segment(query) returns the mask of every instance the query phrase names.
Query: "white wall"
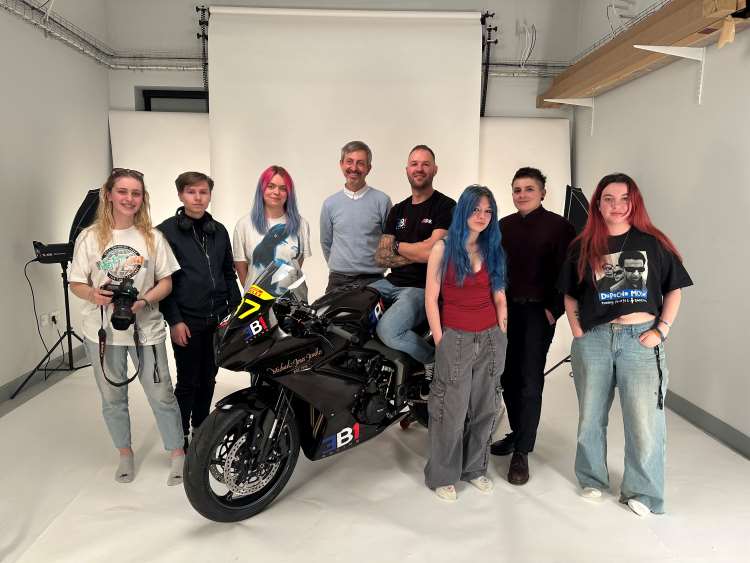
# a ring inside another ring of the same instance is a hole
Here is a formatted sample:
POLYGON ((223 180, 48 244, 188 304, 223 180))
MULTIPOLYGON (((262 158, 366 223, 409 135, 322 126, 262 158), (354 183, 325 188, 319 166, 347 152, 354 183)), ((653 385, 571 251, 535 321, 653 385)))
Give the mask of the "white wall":
POLYGON ((747 326, 750 306, 745 294, 748 274, 748 212, 750 208, 750 168, 747 164, 750 144, 750 115, 747 104, 750 81, 750 33, 739 33, 736 42, 723 49, 708 48, 703 103, 697 106, 698 64, 690 61, 676 62, 597 98, 594 137, 589 136, 590 111, 576 110, 574 157, 574 182, 590 196, 600 176, 616 170, 630 173, 641 187, 653 221, 671 237, 684 256, 684 262, 696 285, 684 291, 683 306, 667 345, 671 390, 748 436, 750 432, 747 326))
MULTIPOLYGON (((539 32, 532 58, 536 60, 568 60, 578 51, 575 39, 579 23, 579 0, 301 0, 282 0, 266 3, 249 0, 219 0, 216 4, 232 6, 252 6, 347 9, 495 11, 494 24, 499 26, 498 44, 492 47, 492 60, 518 60, 523 47, 516 30, 521 23, 534 24, 539 32)), ((189 54, 195 56, 200 55, 200 41, 196 38, 197 18, 194 0, 131 0, 127 2, 108 0, 106 4, 109 18, 109 42, 114 49, 129 51, 154 51, 189 54)), ((568 117, 568 109, 536 109, 536 96, 547 88, 550 79, 520 78, 492 78, 489 83, 486 116, 555 117, 568 117)), ((111 109, 136 109, 134 91, 136 87, 184 87, 199 88, 203 85, 201 72, 165 71, 161 72, 110 70, 111 109)))
MULTIPOLYGON (((41 32, 5 11, 0 11, 0 36, 4 47, 2 87, 0 91, 0 120, 3 130, 0 140, 0 184, 4 190, 0 218, 4 233, 0 245, 4 268, 0 305, 4 322, 0 324, 0 342, 3 366, 0 372, 0 386, 32 368, 45 353, 36 333, 29 290, 22 271, 24 263, 33 256, 32 241, 66 242, 73 217, 87 190, 100 184, 107 175, 109 164, 109 149, 107 123, 108 86, 106 69, 53 39, 45 39, 41 32)), ((64 311, 60 266, 31 264, 29 270, 36 294, 39 312, 64 311)), ((104 36, 104 9, 100 2, 91 0, 69 7, 66 17, 100 23, 95 31, 104 36)), ((48 344, 58 337, 54 330, 43 329, 48 344)), ((74 297, 73 310, 77 309, 74 297)))

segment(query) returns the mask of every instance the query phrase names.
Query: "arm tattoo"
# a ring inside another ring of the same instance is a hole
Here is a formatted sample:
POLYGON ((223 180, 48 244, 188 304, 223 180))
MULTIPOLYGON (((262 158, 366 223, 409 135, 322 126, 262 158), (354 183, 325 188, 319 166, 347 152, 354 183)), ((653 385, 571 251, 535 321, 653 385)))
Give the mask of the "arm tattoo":
POLYGON ((412 261, 402 256, 398 256, 393 253, 392 245, 395 240, 395 235, 383 235, 380 240, 375 255, 375 261, 380 267, 390 268, 403 266, 412 263, 412 261))

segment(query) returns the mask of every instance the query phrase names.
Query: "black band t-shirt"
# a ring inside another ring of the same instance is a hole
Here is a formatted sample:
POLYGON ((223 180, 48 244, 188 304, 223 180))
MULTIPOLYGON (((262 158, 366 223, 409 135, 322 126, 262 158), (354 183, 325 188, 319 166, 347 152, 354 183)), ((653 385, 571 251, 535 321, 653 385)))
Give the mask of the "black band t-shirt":
MULTIPOLYGON (((420 242, 430 238, 434 229, 448 229, 451 222, 453 210, 456 204, 454 200, 435 190, 431 196, 425 201, 415 205, 411 201, 411 196, 397 204, 391 210, 387 218, 384 233, 395 236, 395 241, 410 243, 420 242)), ((387 278, 393 285, 400 287, 412 287, 425 288, 427 263, 412 263, 404 266, 393 268, 387 278)))
POLYGON ((603 257, 600 271, 594 274, 587 265, 582 282, 578 280, 577 266, 580 253, 580 242, 576 241, 571 247, 558 280, 558 290, 578 300, 581 327, 585 331, 601 324, 607 323, 621 316, 642 311, 659 317, 662 307, 664 295, 673 290, 694 285, 681 260, 664 248, 655 237, 632 227, 626 234, 608 238, 609 253, 603 257))

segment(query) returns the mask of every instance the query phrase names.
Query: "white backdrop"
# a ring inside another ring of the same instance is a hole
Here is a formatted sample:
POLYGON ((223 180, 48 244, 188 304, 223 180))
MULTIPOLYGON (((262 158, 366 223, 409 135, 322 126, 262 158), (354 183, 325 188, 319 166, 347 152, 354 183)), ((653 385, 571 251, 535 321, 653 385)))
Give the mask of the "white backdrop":
POLYGON ((152 219, 155 226, 172 215, 180 204, 174 181, 180 173, 191 170, 211 174, 208 126, 208 115, 190 113, 118 111, 109 111, 109 118, 113 163, 115 167, 131 168, 143 172, 146 186, 149 193, 152 219))
POLYGON ((481 119, 480 138, 480 181, 492 189, 498 203, 501 217, 516 211, 512 202, 510 183, 516 170, 524 166, 539 168, 547 177, 547 195, 543 203, 548 210, 563 214, 566 187, 571 181, 570 125, 567 119, 487 117, 481 119))
MULTIPOLYGON (((546 209, 563 214, 566 187, 571 181, 570 124, 567 119, 487 117, 481 119, 479 181, 491 188, 497 200, 501 217, 517 211, 513 205, 510 186, 512 178, 518 167, 529 166, 539 168, 547 177, 547 194, 543 203, 546 209)), ((569 354, 572 336, 564 315, 558 322, 548 358, 549 367, 569 354)), ((571 369, 567 364, 559 369, 567 373, 571 369)))
POLYGON ((260 172, 270 164, 284 165, 295 179, 300 210, 311 226, 313 257, 304 263, 311 297, 321 295, 327 279, 327 269, 321 255, 318 232, 320 207, 324 198, 344 185, 338 165, 341 145, 355 138, 367 142, 373 150, 373 169, 367 181, 389 194, 395 203, 411 193, 403 171, 409 149, 419 143, 429 144, 436 152, 439 169, 435 187, 454 197, 467 185, 477 181, 478 163, 481 35, 479 14, 257 9, 211 7, 210 108, 211 162, 218 188, 213 200, 216 214, 230 226, 249 209, 260 172))

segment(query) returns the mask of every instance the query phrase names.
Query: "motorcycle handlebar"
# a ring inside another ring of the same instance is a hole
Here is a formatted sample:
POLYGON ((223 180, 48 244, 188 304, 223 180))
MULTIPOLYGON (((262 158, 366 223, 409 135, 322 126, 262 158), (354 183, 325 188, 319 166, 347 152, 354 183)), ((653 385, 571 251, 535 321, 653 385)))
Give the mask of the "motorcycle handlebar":
POLYGON ((355 344, 359 344, 360 341, 359 337, 333 324, 329 324, 326 330, 331 333, 341 337, 355 344))

